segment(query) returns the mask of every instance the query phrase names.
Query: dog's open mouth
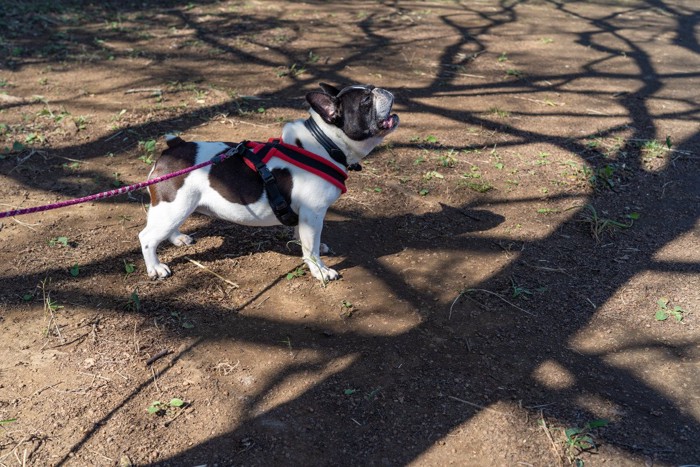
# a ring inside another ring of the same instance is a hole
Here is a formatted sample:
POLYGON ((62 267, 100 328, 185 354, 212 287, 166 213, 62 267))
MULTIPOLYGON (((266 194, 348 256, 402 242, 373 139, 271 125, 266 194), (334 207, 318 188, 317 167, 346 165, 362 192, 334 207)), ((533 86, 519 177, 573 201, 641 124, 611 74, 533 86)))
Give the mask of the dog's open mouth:
POLYGON ((378 126, 383 130, 388 131, 390 131, 394 129, 398 126, 399 122, 399 118, 397 114, 393 114, 384 120, 380 121, 378 126))

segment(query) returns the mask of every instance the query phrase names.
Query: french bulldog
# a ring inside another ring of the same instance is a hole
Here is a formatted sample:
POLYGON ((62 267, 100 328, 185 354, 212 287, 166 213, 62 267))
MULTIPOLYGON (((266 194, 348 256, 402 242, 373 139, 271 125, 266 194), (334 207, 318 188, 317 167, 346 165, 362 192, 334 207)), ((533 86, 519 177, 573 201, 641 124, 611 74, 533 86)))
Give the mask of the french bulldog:
MULTIPOLYGON (((167 239, 176 246, 192 244, 193 239, 179 231, 181 225, 194 211, 247 226, 272 226, 282 224, 271 207, 263 180, 241 157, 232 156, 217 164, 207 166, 149 187, 151 203, 148 211, 146 227, 140 232, 139 237, 148 275, 152 279, 165 278, 171 275, 171 269, 159 260, 156 251, 160 243, 167 239)), ((305 97, 310 106, 308 119, 299 119, 284 125, 280 141, 309 152, 331 164, 346 177, 348 168, 358 170, 360 161, 399 126, 399 117, 391 112, 395 98, 389 91, 369 85, 354 85, 340 89, 321 82, 321 90, 309 92, 305 97)), ((338 272, 326 266, 320 256, 330 249, 320 241, 326 211, 339 197, 344 189, 317 174, 274 156, 265 164, 275 178, 279 190, 298 220, 294 233, 295 238, 300 241, 304 260, 313 276, 324 282, 340 278, 338 272)), ((224 142, 187 142, 176 136, 166 136, 167 149, 162 152, 149 175, 150 179, 207 161, 236 145, 224 142)))

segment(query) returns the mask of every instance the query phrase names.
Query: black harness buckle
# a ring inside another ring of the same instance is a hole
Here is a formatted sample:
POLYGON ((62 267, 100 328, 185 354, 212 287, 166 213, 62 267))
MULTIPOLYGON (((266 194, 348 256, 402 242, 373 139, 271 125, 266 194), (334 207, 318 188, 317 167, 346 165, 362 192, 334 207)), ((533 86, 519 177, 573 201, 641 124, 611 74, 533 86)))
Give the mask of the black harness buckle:
POLYGON ((266 154, 274 147, 274 143, 267 143, 256 153, 246 147, 243 157, 251 161, 255 167, 263 182, 270 206, 277 219, 284 225, 289 226, 294 226, 298 225, 298 216, 291 208, 280 191, 276 179, 263 160, 266 154))

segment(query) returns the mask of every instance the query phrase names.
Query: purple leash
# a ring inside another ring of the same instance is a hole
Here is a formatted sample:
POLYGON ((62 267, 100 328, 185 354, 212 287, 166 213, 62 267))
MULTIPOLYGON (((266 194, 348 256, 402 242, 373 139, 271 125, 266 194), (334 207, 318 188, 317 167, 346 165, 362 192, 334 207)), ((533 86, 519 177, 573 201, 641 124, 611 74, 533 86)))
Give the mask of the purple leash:
POLYGON ((241 142, 236 146, 222 153, 216 155, 207 161, 190 167, 142 182, 112 190, 75 199, 63 201, 47 205, 35 207, 13 210, 4 212, 0 212, 0 218, 15 216, 45 211, 56 209, 86 202, 108 198, 137 190, 169 179, 183 175, 206 166, 218 163, 234 155, 242 153, 245 149, 245 142, 241 142))

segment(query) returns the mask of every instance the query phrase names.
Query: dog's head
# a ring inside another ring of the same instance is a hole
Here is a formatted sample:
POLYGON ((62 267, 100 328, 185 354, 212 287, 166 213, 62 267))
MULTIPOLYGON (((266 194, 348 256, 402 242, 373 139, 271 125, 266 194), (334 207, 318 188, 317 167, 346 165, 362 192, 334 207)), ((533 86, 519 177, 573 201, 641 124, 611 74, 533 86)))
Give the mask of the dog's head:
POLYGON ((320 83, 322 91, 314 91, 307 94, 306 98, 312 108, 321 118, 325 123, 337 130, 332 132, 337 136, 343 136, 346 143, 364 156, 387 135, 397 128, 399 124, 399 116, 391 113, 395 97, 387 90, 370 85, 353 85, 340 89, 325 83, 320 83))

